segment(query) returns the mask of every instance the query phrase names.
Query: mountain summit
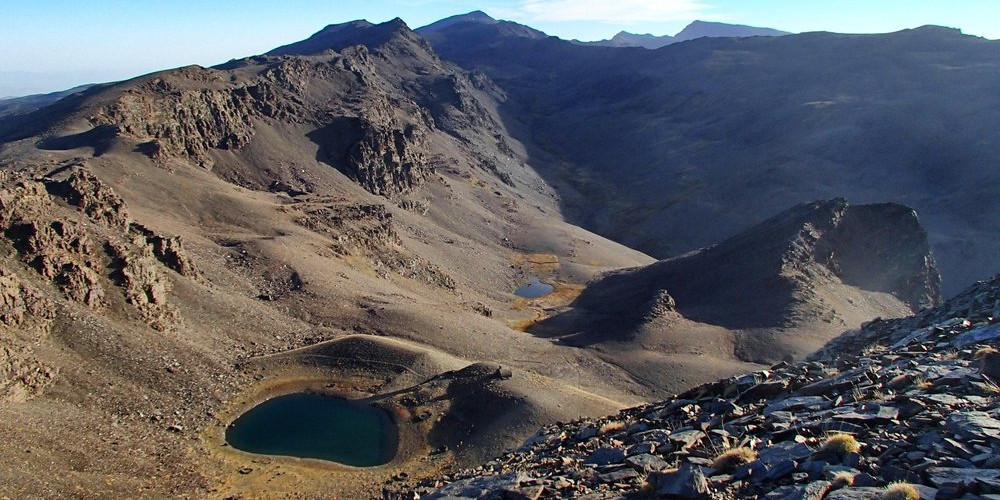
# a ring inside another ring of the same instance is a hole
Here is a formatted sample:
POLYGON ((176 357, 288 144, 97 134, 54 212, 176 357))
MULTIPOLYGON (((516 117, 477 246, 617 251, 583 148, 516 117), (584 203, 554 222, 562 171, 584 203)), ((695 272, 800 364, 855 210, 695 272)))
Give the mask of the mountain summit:
POLYGON ((704 21, 696 20, 688 25, 680 32, 675 35, 675 40, 678 42, 707 37, 741 37, 764 36, 783 36, 793 34, 789 32, 768 28, 755 27, 743 25, 704 21))
POLYGON ((649 49, 655 49, 675 43, 706 37, 729 37, 736 38, 758 36, 784 36, 792 33, 773 29, 715 22, 695 21, 688 25, 680 32, 673 36, 667 35, 657 36, 650 34, 636 34, 625 31, 621 31, 609 40, 602 40, 594 42, 573 42, 577 44, 618 47, 641 47, 649 49))

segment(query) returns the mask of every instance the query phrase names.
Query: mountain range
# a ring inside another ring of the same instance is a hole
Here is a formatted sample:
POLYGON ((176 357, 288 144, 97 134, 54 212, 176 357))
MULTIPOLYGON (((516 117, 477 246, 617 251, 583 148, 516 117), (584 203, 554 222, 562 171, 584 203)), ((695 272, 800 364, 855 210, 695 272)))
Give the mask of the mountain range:
MULTIPOLYGON (((695 21, 673 36, 667 35, 637 34, 621 31, 610 39, 591 42, 576 42, 585 45, 590 45, 620 47, 642 47, 648 49, 655 49, 675 43, 706 37, 731 37, 736 38, 758 36, 783 36, 791 33, 769 28, 762 28, 717 22, 695 21)), ((457 22, 457 17, 451 19, 457 22)))
POLYGON ((846 330, 933 310, 943 297, 998 269, 996 140, 996 44, 935 26, 882 35, 711 36, 716 26, 694 23, 692 39, 653 50, 581 45, 475 11, 412 31, 400 18, 381 24, 358 21, 327 26, 307 39, 210 68, 188 66, 45 98, 0 118, 0 446, 0 497, 380 497, 397 490, 386 484, 432 479, 457 467, 474 467, 520 444, 543 425, 605 415, 737 374, 800 361, 846 330), (388 409, 399 428, 399 450, 386 466, 357 469, 233 450, 224 435, 237 416, 273 396, 302 390, 364 400, 388 409), (533 279, 551 284, 552 293, 532 298, 514 294, 533 279))

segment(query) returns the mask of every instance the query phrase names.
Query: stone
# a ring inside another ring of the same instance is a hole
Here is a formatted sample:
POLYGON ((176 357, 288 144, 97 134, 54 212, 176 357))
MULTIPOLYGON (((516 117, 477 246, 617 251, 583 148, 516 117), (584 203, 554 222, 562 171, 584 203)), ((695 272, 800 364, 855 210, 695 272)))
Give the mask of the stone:
POLYGON ((952 340, 952 344, 957 347, 964 347, 979 343, 1000 339, 1000 324, 973 329, 957 336, 952 340))
POLYGON ((585 464, 589 464, 602 466, 614 463, 621 463, 625 458, 625 454, 624 450, 616 448, 599 448, 592 453, 582 462, 585 464))
POLYGON ((885 491, 883 488, 867 487, 849 487, 832 491, 823 498, 826 500, 881 500, 885 491))
POLYGON ((784 486, 772 491, 762 498, 772 500, 821 500, 833 484, 827 481, 816 481, 806 485, 796 486, 784 486))
POLYGON ((671 442, 678 446, 679 449, 687 449, 699 443, 706 435, 704 432, 696 430, 690 430, 686 431, 682 431, 670 434, 667 439, 671 442))
POLYGON ((770 467, 767 473, 766 478, 769 480, 778 480, 796 471, 797 464, 794 460, 788 459, 784 459, 770 467))
POLYGON ((813 454, 813 450, 808 446, 802 443, 786 442, 781 442, 760 451, 758 457, 759 460, 769 466, 771 466, 785 460, 799 460, 807 458, 813 454))
POLYGON ((657 456, 649 454, 641 454, 626 458, 625 461, 628 465, 638 471, 645 472, 661 471, 665 469, 669 468, 669 464, 661 458, 657 456))
POLYGON ((474 477, 453 482, 422 498, 426 500, 442 500, 450 498, 476 498, 485 497, 491 493, 497 493, 498 497, 504 490, 516 490, 528 477, 519 473, 509 473, 502 475, 474 477))
POLYGON ((1000 479, 1000 469, 957 468, 945 467, 932 467, 927 470, 929 481, 933 484, 939 487, 949 484, 955 484, 970 485, 975 483, 979 479, 1000 479))
POLYGON ((628 446, 625 450, 626 456, 630 456, 644 454, 653 454, 656 448, 656 444, 651 442, 642 442, 632 445, 628 446))
POLYGON ((964 411, 951 414, 946 422, 946 428, 950 431, 967 439, 979 439, 988 441, 1000 439, 1000 420, 995 419, 985 412, 975 411, 964 411))
POLYGON ((796 397, 790 397, 767 406, 763 411, 763 415, 769 415, 777 411, 818 410, 827 400, 820 396, 800 396, 796 397))
POLYGON ((709 498, 709 491, 708 482, 700 468, 685 463, 675 472, 654 472, 648 475, 648 481, 659 497, 664 497, 689 500, 699 500, 709 498))
POLYGON ((597 481, 604 483, 617 483, 624 482, 641 476, 639 474, 636 470, 629 468, 619 470, 597 475, 597 481))

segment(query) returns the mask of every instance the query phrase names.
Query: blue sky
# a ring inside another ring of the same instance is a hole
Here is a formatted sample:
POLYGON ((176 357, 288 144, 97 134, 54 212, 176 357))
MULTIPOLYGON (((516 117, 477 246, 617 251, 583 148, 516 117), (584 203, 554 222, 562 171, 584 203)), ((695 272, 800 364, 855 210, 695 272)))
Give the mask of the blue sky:
POLYGON ((192 64, 213 65, 234 58, 265 52, 273 47, 305 38, 323 26, 363 18, 377 23, 401 16, 413 28, 453 15, 481 9, 494 17, 518 21, 559 37, 586 40, 606 39, 622 29, 639 33, 674 34, 695 19, 764 26, 796 32, 821 30, 850 33, 888 32, 930 23, 962 28, 964 33, 1000 39, 1000 0, 456 0, 289 0, 280 2, 265 0, 46 0, 42 1, 0 0, 0 97, 61 90, 83 83, 118 80, 162 69, 192 64))

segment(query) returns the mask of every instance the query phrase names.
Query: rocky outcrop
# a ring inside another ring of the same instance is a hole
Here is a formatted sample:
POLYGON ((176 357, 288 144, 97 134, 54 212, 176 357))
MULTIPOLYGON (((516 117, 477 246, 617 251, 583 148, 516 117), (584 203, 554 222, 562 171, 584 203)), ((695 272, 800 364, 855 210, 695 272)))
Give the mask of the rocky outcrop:
POLYGON ((160 331, 167 330, 180 319, 177 309, 168 303, 168 293, 171 285, 168 279, 163 275, 150 247, 141 244, 141 240, 132 244, 113 242, 109 242, 106 248, 111 259, 111 277, 122 290, 128 303, 134 307, 142 319, 153 328, 160 331))
POLYGON ((363 120, 358 122, 360 139, 351 146, 347 155, 347 160, 341 170, 366 190, 377 195, 390 196, 410 191, 425 178, 429 170, 422 146, 424 139, 423 133, 413 125, 401 127, 392 125, 380 126, 370 121, 363 120))
MULTIPOLYGON (((167 330, 179 320, 176 310, 166 302, 170 283, 163 271, 163 265, 185 276, 197 277, 198 273, 179 238, 162 236, 130 220, 123 200, 88 170, 78 166, 63 179, 30 179, 20 175, 9 178, 0 187, 0 229, 16 250, 18 258, 37 272, 40 278, 58 288, 66 299, 97 309, 103 309, 110 304, 112 290, 119 288, 127 303, 133 305, 142 320, 157 330, 167 330), (65 210, 63 203, 79 210, 65 210)), ((10 312, 4 314, 16 319, 19 309, 13 306, 10 312)), ((10 304, 20 303, 11 298, 10 304)))
POLYGON ((381 276, 386 277, 391 273, 449 289, 456 287, 454 280, 438 267, 408 252, 392 225, 392 216, 382 204, 357 204, 327 200, 299 202, 294 208, 303 215, 295 219, 297 223, 332 240, 331 249, 341 256, 359 256, 367 258, 381 276))
POLYGON ((77 207, 93 220, 114 227, 126 227, 129 223, 130 219, 126 210, 124 201, 109 187, 104 184, 88 170, 80 168, 73 171, 68 178, 62 181, 56 181, 45 183, 49 192, 64 199, 68 203, 77 207))
POLYGON ((385 498, 404 498, 417 493, 422 498, 536 498, 841 499, 886 498, 889 486, 898 482, 909 483, 922 499, 990 498, 1000 493, 1000 403, 996 381, 985 374, 983 358, 1000 346, 1000 276, 979 284, 938 308, 902 320, 876 321, 837 340, 806 363, 780 363, 768 369, 703 385, 666 401, 625 410, 614 416, 548 425, 521 447, 481 466, 405 487, 397 483, 386 486, 385 498))
POLYGON ((105 291, 101 283, 99 269, 103 266, 97 257, 99 249, 89 234, 77 221, 59 219, 56 205, 43 183, 25 180, 0 191, 0 227, 24 260, 43 277, 59 287, 67 298, 96 308, 103 306, 105 291))
POLYGON ((187 67, 163 77, 153 78, 137 87, 126 90, 114 103, 102 109, 90 119, 94 126, 112 126, 117 134, 143 143, 142 149, 155 159, 183 156, 191 158, 209 168, 212 164, 208 154, 211 149, 239 149, 248 144, 254 135, 253 117, 277 114, 283 106, 272 98, 276 93, 264 82, 256 82, 252 85, 224 86, 226 75, 221 72, 197 67, 187 67))
POLYGON ((34 355, 34 347, 48 335, 48 329, 55 314, 54 305, 37 290, 24 283, 19 277, 0 267, 0 400, 15 401, 22 401, 39 394, 54 380, 56 374, 54 370, 37 359, 34 355))

